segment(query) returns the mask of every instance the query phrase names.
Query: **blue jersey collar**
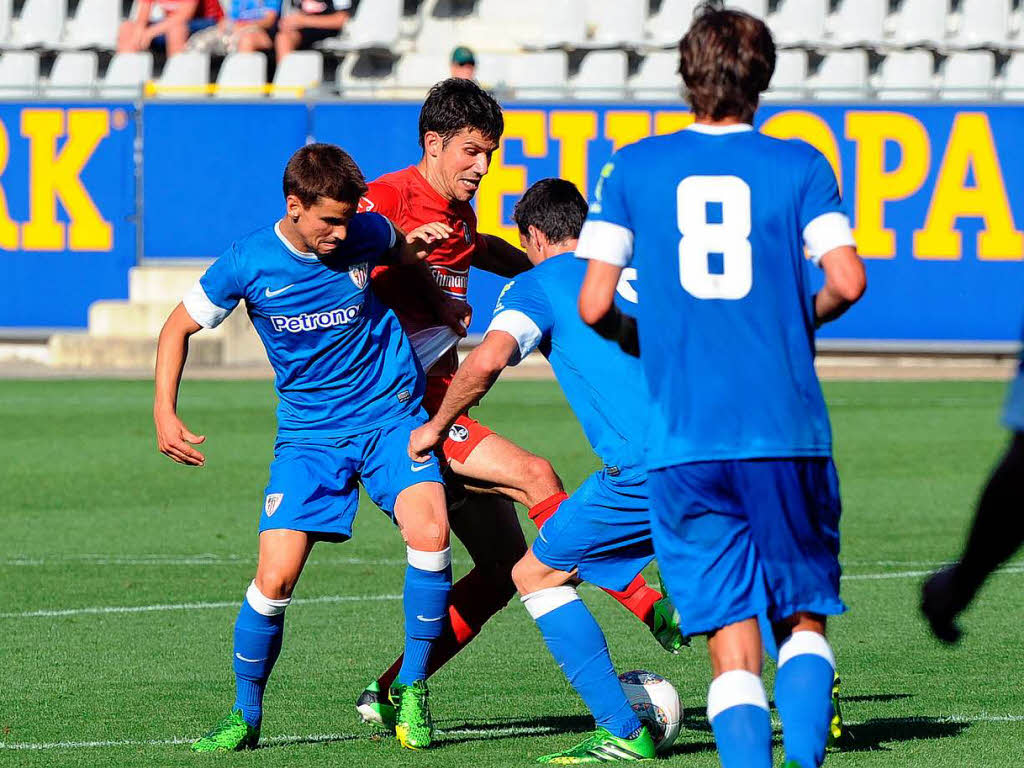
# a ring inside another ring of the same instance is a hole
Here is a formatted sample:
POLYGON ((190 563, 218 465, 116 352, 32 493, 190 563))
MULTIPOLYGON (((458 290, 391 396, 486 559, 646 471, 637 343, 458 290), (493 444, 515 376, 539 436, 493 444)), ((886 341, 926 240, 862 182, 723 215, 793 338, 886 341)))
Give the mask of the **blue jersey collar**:
POLYGON ((753 130, 752 125, 743 123, 724 125, 711 125, 694 123, 683 129, 686 130, 708 135, 722 135, 748 132, 753 130))

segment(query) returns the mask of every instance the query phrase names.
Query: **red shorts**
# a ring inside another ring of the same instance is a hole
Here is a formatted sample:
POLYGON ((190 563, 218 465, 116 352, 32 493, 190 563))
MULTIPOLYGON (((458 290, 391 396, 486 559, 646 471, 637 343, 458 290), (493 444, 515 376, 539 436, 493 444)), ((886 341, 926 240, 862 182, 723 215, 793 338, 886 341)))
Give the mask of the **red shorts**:
MULTIPOLYGON (((465 462, 471 453, 482 440, 493 433, 492 430, 463 413, 452 425, 442 448, 445 458, 449 461, 465 462)), ((422 403, 428 415, 432 417, 437 411, 452 380, 452 376, 427 376, 426 387, 422 403)))

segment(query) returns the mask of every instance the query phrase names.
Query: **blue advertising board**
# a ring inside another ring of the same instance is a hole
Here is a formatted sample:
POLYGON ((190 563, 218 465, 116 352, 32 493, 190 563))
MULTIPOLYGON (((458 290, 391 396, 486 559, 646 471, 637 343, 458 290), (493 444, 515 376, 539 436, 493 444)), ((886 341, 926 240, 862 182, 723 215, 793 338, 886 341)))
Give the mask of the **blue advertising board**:
POLYGON ((98 299, 126 296, 129 268, 136 262, 135 181, 133 151, 137 119, 131 104, 102 103, 85 106, 50 103, 29 105, 0 103, 0 271, 6 290, 6 300, 0 303, 0 326, 15 327, 85 326, 88 306, 98 299))

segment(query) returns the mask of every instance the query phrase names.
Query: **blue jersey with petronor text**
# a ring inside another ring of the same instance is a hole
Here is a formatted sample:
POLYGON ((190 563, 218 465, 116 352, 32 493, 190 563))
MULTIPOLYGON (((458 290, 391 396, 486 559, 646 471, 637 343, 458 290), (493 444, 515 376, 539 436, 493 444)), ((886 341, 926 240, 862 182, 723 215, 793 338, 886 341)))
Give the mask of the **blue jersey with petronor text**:
POLYGON ((374 212, 354 215, 344 239, 333 254, 321 257, 297 250, 282 236, 279 225, 265 227, 236 242, 213 263, 184 300, 185 308, 197 323, 208 328, 219 325, 242 299, 250 318, 265 347, 276 376, 275 385, 279 397, 278 424, 280 437, 345 436, 381 427, 414 413, 419 407, 424 381, 410 344, 393 312, 378 300, 370 286, 369 274, 395 244, 395 232, 388 220, 374 212))
POLYGON ((648 469, 698 461, 830 455, 831 435, 826 408, 814 368, 814 314, 806 249, 813 262, 835 247, 853 244, 848 219, 843 211, 833 171, 823 156, 804 142, 779 140, 757 133, 748 125, 718 126, 695 125, 678 133, 646 139, 620 149, 603 169, 577 250, 580 257, 635 268, 641 357, 652 399, 648 469))
MULTIPOLYGON (((589 441, 612 475, 627 478, 643 474, 644 439, 647 433, 648 399, 640 361, 623 353, 615 343, 603 339, 581 321, 577 307, 577 300, 587 265, 569 253, 549 258, 509 282, 499 296, 488 331, 506 331, 518 341, 519 361, 536 347, 548 358, 559 382, 589 441)), ((624 311, 635 312, 635 294, 625 274, 617 299, 624 311)))

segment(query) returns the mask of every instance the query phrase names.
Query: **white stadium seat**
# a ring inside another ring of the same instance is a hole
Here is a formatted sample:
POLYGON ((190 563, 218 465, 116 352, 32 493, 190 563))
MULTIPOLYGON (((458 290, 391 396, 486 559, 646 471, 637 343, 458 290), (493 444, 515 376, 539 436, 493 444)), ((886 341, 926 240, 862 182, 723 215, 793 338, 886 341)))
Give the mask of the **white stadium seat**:
POLYGON ((19 17, 13 23, 8 46, 14 48, 44 47, 49 48, 56 46, 60 39, 66 21, 67 3, 63 0, 26 0, 19 17))
POLYGON ((515 89, 517 99, 522 100, 548 100, 565 98, 568 75, 568 62, 566 54, 561 51, 546 51, 515 55, 509 58, 506 71, 508 85, 515 89))
POLYGON ((261 52, 231 53, 224 59, 216 81, 217 88, 216 93, 220 98, 236 98, 249 99, 260 98, 264 95, 263 88, 267 82, 267 57, 261 52))
POLYGON ((209 83, 210 65, 210 56, 204 53, 186 51, 169 58, 157 83, 157 94, 162 97, 174 99, 206 97, 207 93, 206 87, 209 83))
POLYGON ((390 60, 366 53, 346 55, 336 73, 336 84, 340 93, 344 96, 358 99, 390 95, 390 90, 385 94, 382 89, 392 89, 395 83, 394 71, 390 64, 390 60))
POLYGON ((121 0, 81 0, 78 5, 75 17, 68 22, 66 32, 60 47, 73 49, 91 47, 111 50, 116 47, 117 34, 121 18, 121 0))
POLYGON ((449 59, 446 54, 439 52, 404 54, 397 64, 395 70, 396 94, 397 98, 408 98, 419 99, 425 96, 427 90, 437 82, 448 76, 449 59))
POLYGON ((1002 82, 1002 94, 1004 99, 1016 101, 1024 100, 1024 53, 1014 53, 1007 62, 1004 68, 1002 82))
MULTIPOLYGON (((575 47, 586 43, 586 10, 584 0, 515 0, 480 0, 478 7, 479 22, 482 26, 481 32, 487 36, 483 38, 516 43, 529 48, 575 47)), ((478 39, 472 35, 468 39, 478 39)))
POLYGON ((485 51, 476 54, 476 71, 477 81, 485 88, 489 89, 507 87, 509 76, 509 60, 518 54, 489 52, 485 51))
POLYGON ((648 43, 655 46, 675 46, 686 32, 693 19, 694 11, 702 0, 664 0, 658 13, 650 17, 647 24, 648 43))
POLYGON ((10 35, 11 31, 13 4, 13 0, 0 0, 0 45, 5 44, 10 35))
POLYGON ((960 7, 959 22, 957 32, 952 43, 957 46, 966 47, 1005 46, 1010 36, 1012 0, 962 0, 960 7))
POLYGON ((862 50, 833 52, 825 56, 817 73, 809 79, 809 84, 814 93, 816 99, 828 101, 851 100, 863 99, 866 94, 868 69, 867 53, 862 50))
POLYGON ((678 73, 679 55, 675 52, 652 52, 643 59, 637 72, 629 83, 635 99, 642 101, 660 101, 665 100, 682 101, 682 79, 678 73))
POLYGON ((904 0, 893 20, 893 44, 906 47, 919 45, 938 46, 943 45, 947 34, 950 0, 904 0))
POLYGON ((842 0, 841 4, 829 21, 831 33, 829 42, 841 46, 857 46, 878 44, 883 40, 885 32, 885 22, 889 6, 888 0, 842 0))
POLYGON ((935 97, 934 60, 931 52, 920 50, 898 51, 890 53, 880 65, 876 82, 877 99, 892 101, 928 100, 935 97))
POLYGON ((774 71, 769 90, 763 94, 763 98, 769 100, 799 100, 805 97, 807 74, 807 53, 802 50, 784 50, 778 52, 774 71))
POLYGON ((578 99, 597 99, 620 100, 624 98, 626 81, 628 70, 628 59, 625 51, 591 51, 584 56, 577 73, 570 82, 573 96, 578 99))
POLYGON ((731 10, 737 10, 745 12, 763 20, 768 16, 769 10, 769 4, 768 0, 726 0, 725 7, 731 10))
POLYGON ((634 47, 644 42, 644 24, 648 0, 586 0, 586 23, 594 28, 594 36, 588 41, 590 45, 616 47, 634 47))
POLYGON ((39 80, 39 54, 33 51, 12 51, 0 55, 0 99, 25 98, 36 96, 39 80))
POLYGON ((146 52, 137 53, 118 53, 114 55, 108 67, 100 91, 100 95, 105 98, 133 98, 139 94, 144 84, 152 79, 153 65, 152 53, 146 52))
POLYGON ((326 42, 324 47, 339 50, 370 50, 391 51, 399 40, 399 30, 404 0, 372 0, 360 3, 352 17, 342 30, 340 37, 326 42))
POLYGON ((273 83, 275 88, 270 95, 275 98, 300 98, 304 96, 306 91, 318 88, 322 83, 324 72, 323 54, 318 51, 306 50, 290 52, 277 66, 273 83))
POLYGON ((59 53, 51 70, 46 92, 51 98, 87 98, 93 95, 97 83, 98 57, 96 53, 91 51, 67 51, 59 53))
POLYGON ((971 101, 980 101, 992 98, 993 82, 995 67, 995 57, 990 51, 973 51, 971 52, 957 52, 950 55, 943 66, 940 94, 944 100, 971 101))
POLYGON ((776 41, 779 45, 806 46, 813 46, 821 43, 825 36, 829 0, 781 0, 775 11, 767 20, 776 41))

